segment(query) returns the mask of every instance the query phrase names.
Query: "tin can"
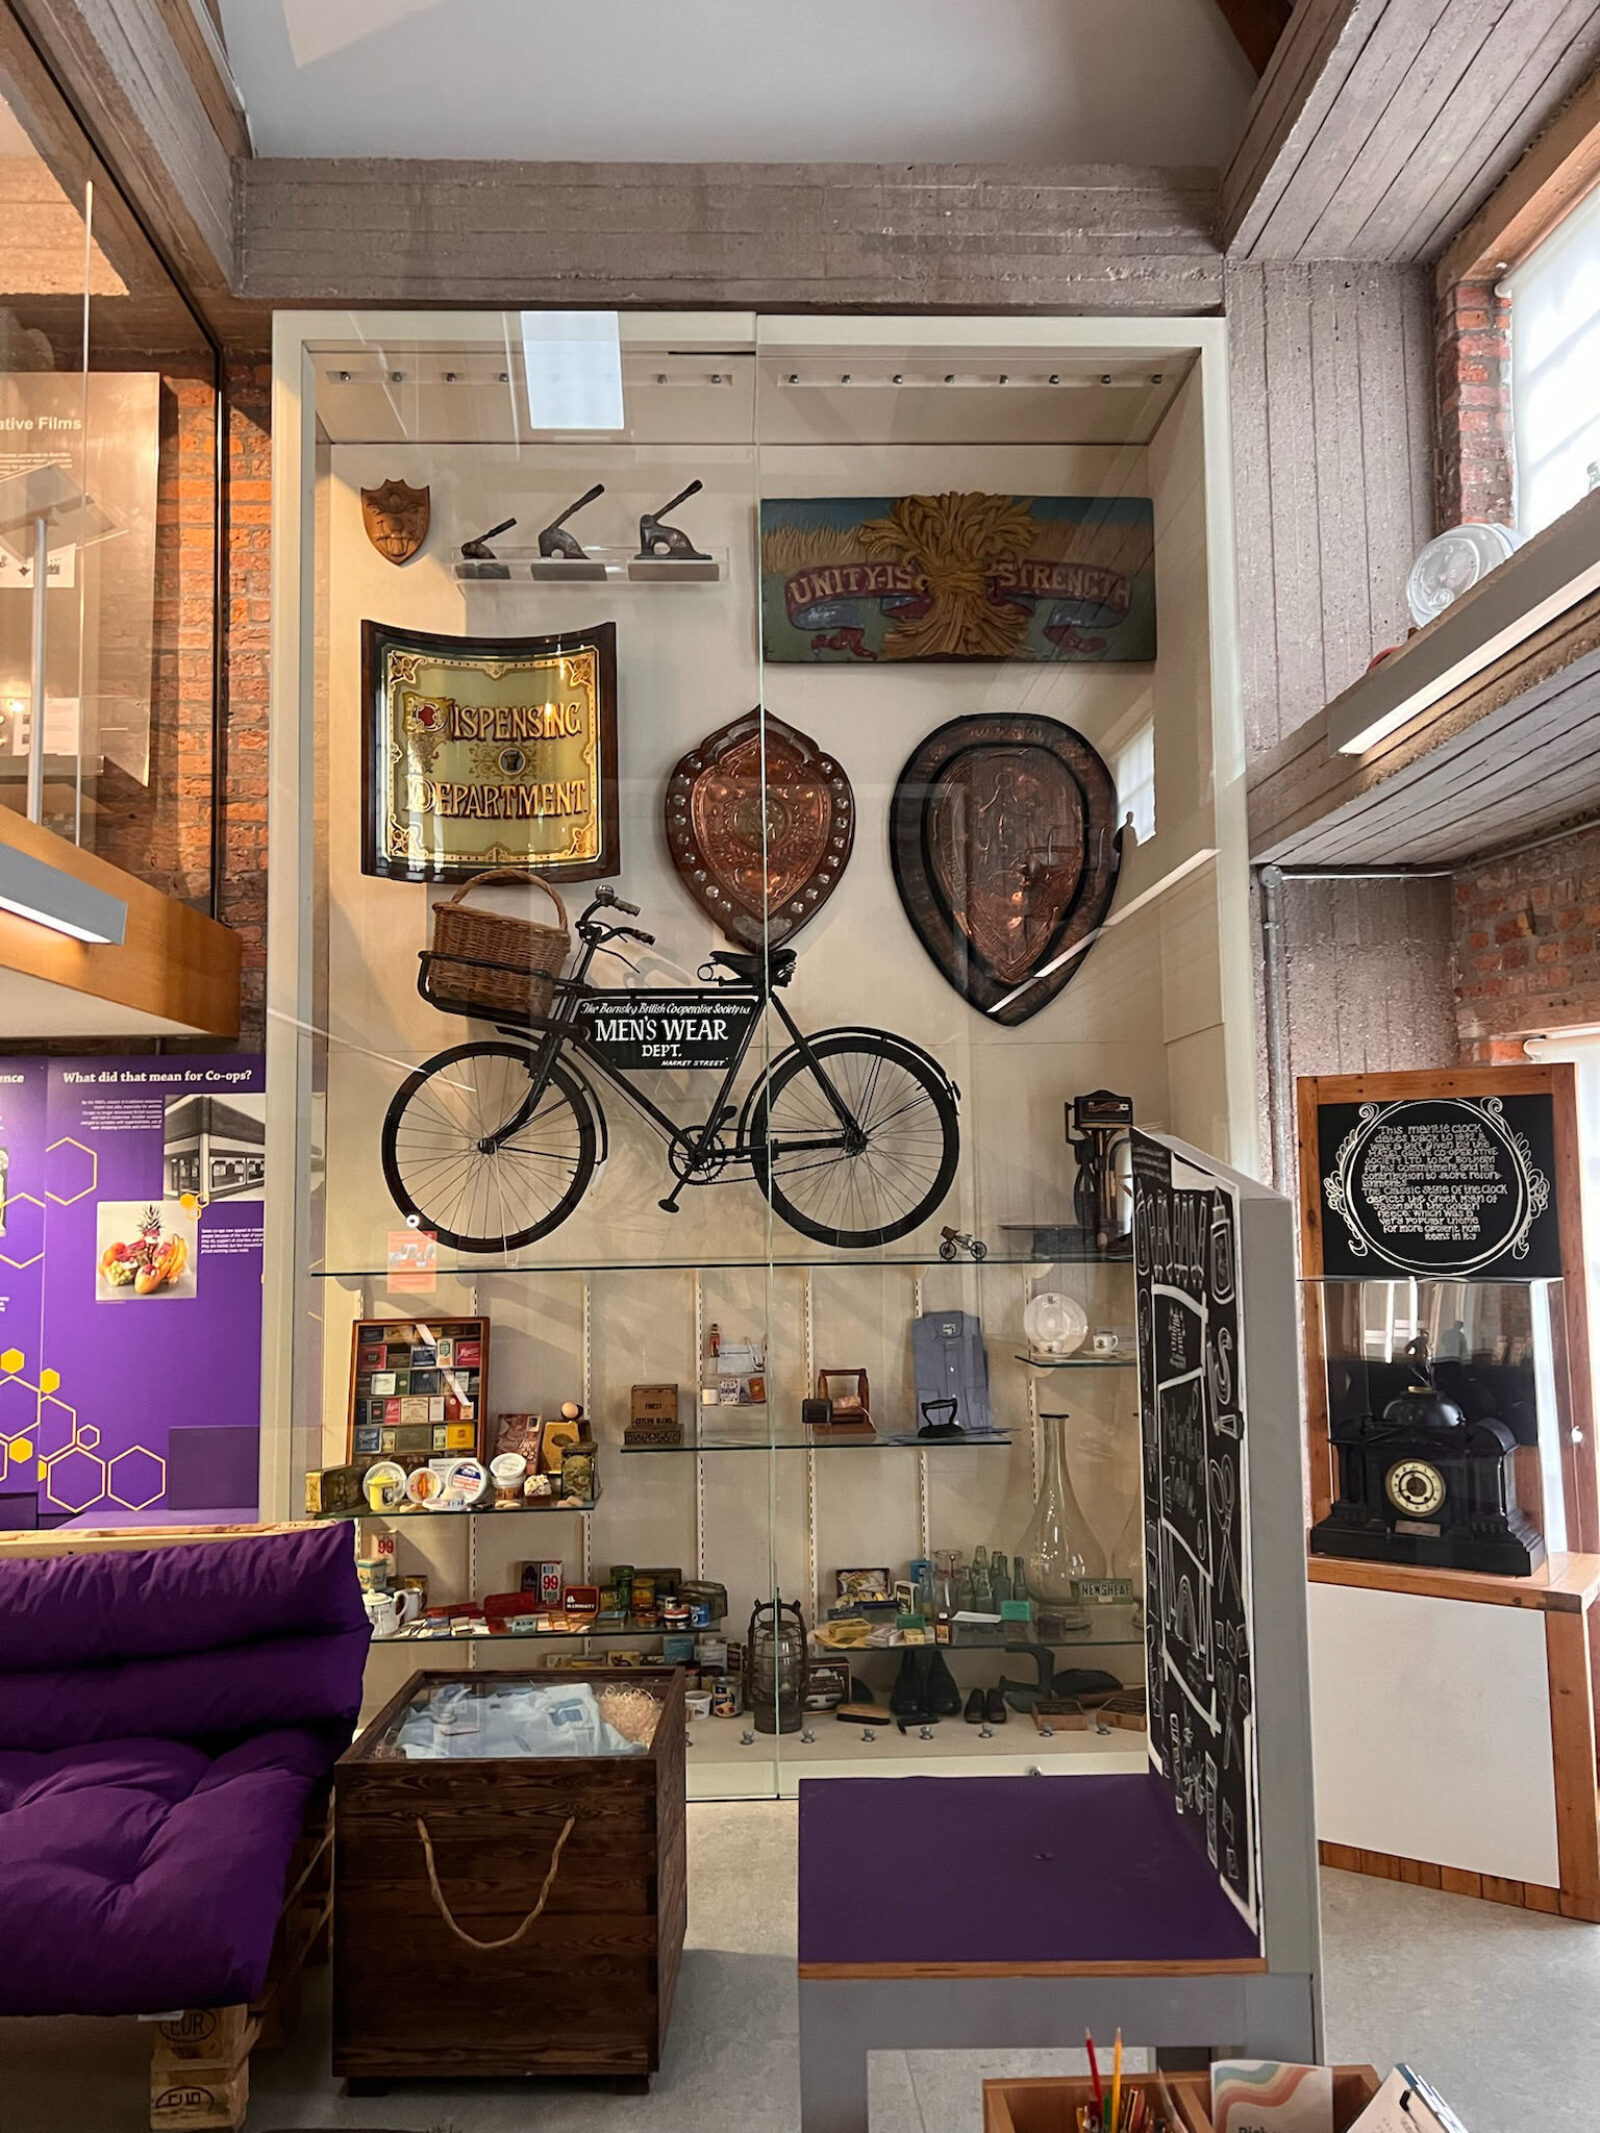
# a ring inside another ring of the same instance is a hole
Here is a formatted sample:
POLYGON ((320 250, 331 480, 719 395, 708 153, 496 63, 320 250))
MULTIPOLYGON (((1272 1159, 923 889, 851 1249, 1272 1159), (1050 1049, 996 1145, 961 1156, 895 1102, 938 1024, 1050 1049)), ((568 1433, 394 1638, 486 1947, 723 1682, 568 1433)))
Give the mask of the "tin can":
POLYGON ((737 1718, 739 1711, 739 1691, 737 1683, 730 1678, 724 1677, 718 1680, 712 1692, 710 1709, 712 1716, 720 1718, 737 1718))

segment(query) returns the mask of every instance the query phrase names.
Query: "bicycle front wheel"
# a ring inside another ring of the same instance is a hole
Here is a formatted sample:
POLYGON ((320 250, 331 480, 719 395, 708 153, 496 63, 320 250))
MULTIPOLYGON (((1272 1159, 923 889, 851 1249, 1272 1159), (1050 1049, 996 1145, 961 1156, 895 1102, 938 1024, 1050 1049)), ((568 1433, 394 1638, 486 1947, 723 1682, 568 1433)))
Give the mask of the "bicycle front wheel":
POLYGON ((397 1207, 445 1245, 467 1252, 502 1252, 525 1246, 554 1230, 578 1205, 595 1169, 596 1136, 592 1106, 581 1081, 558 1059, 531 1116, 498 1145, 485 1146, 527 1103, 534 1065, 533 1053, 513 1043, 484 1041, 455 1046, 428 1061, 407 1079, 389 1105, 381 1132, 384 1178, 397 1207))
POLYGON ((752 1101, 749 1133, 756 1179, 776 1214, 802 1234, 842 1250, 867 1250, 901 1238, 926 1220, 943 1201, 954 1178, 960 1151, 956 1101, 947 1081, 924 1055, 885 1032, 842 1031, 812 1039, 810 1050, 853 1121, 854 1133, 844 1127, 812 1062, 797 1048, 780 1057, 752 1101))

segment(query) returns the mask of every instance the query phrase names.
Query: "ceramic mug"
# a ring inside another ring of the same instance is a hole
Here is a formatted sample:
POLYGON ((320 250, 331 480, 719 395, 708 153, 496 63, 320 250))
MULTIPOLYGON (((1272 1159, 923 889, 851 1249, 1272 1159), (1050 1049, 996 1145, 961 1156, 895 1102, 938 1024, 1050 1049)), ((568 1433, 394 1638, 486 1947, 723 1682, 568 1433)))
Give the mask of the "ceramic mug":
POLYGON ((422 1591, 414 1587, 401 1587, 393 1590, 387 1596, 393 1602, 397 1616, 397 1627, 404 1628, 419 1620, 423 1610, 424 1598, 422 1591))
POLYGON ((400 1614, 395 1594, 370 1592, 363 1596, 363 1602, 374 1637, 388 1637, 396 1634, 400 1626, 400 1614))

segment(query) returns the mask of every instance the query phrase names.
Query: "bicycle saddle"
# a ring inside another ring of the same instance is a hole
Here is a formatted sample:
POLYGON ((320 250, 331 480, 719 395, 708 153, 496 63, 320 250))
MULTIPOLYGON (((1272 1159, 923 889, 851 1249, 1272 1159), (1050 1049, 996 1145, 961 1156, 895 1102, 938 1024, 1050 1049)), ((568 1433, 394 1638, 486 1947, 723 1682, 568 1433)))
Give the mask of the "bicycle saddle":
POLYGON ((727 969, 744 982, 753 985, 761 982, 764 970, 770 974, 770 982, 774 985, 784 984, 792 974, 797 960, 797 952, 792 949, 780 948, 765 956, 760 952, 713 951, 710 961, 727 969))

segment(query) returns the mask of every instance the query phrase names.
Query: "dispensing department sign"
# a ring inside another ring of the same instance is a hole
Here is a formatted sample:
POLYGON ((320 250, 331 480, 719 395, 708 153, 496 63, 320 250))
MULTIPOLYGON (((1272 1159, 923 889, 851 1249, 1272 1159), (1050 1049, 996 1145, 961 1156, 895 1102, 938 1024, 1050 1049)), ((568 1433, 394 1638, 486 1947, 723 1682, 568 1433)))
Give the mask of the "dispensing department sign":
POLYGON ((369 620, 363 623, 364 791, 363 872, 412 880, 464 880, 494 867, 523 866, 555 880, 578 881, 615 874, 620 863, 617 805, 615 627, 609 623, 555 636, 498 639, 457 637, 403 630, 369 620))

